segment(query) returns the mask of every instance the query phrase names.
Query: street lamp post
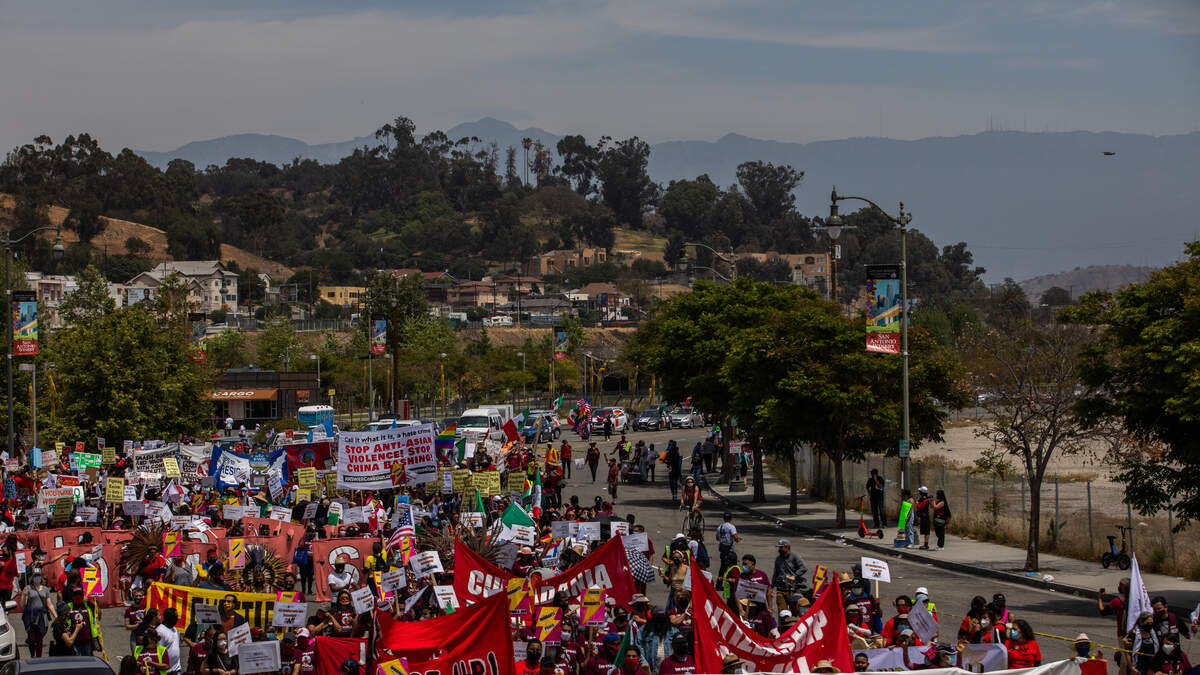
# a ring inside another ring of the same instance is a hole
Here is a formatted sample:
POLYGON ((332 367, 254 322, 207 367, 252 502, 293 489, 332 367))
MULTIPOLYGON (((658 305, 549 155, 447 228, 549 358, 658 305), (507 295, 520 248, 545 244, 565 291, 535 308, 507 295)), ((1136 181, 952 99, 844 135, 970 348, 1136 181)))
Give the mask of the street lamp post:
MULTIPOLYGON (((65 252, 59 228, 51 226, 37 228, 16 239, 12 239, 10 235, 6 235, 2 241, 5 251, 5 266, 7 311, 11 317, 12 305, 12 286, 10 261, 12 254, 12 247, 32 236, 44 231, 54 230, 57 234, 52 249, 52 255, 57 260, 62 258, 65 252)), ((7 360, 7 402, 8 424, 7 448, 9 457, 15 456, 15 444, 13 388, 13 327, 9 324, 5 329, 7 336, 8 355, 7 360)))
POLYGON ((838 303, 837 286, 837 264, 839 249, 837 241, 844 229, 854 229, 854 226, 845 226, 838 212, 836 191, 834 191, 830 209, 830 216, 823 228, 830 241, 828 274, 829 278, 830 299, 838 303))
POLYGON ((693 267, 693 269, 707 269, 723 279, 731 283, 737 279, 737 270, 736 266, 737 258, 736 253, 731 250, 728 254, 728 257, 707 244, 692 242, 685 242, 683 246, 699 247, 704 248, 711 252, 716 258, 730 265, 731 271, 731 277, 726 277, 712 268, 700 267, 693 267))
POLYGON ((442 416, 444 419, 447 415, 446 410, 446 394, 445 371, 444 367, 445 365, 445 360, 447 357, 447 353, 440 353, 440 357, 441 389, 441 402, 442 416))
MULTIPOLYGON (((315 360, 317 363, 317 400, 319 403, 320 392, 322 391, 321 386, 321 358, 319 354, 310 354, 310 360, 315 360)), ((331 407, 332 405, 332 395, 331 397, 331 407)))
POLYGON ((844 200, 856 200, 864 202, 874 207, 889 221, 899 227, 901 235, 901 324, 902 392, 903 410, 902 414, 903 436, 900 449, 901 459, 901 489, 911 489, 909 452, 910 444, 910 420, 908 314, 907 261, 906 240, 908 226, 912 219, 912 214, 905 211, 903 201, 899 202, 899 216, 892 216, 871 200, 863 197, 838 195, 835 187, 831 194, 830 217, 828 222, 836 226, 841 225, 841 219, 838 214, 837 203, 844 200))
POLYGON ((525 352, 521 351, 516 354, 521 357, 522 361, 522 393, 523 399, 527 399, 527 394, 526 385, 524 379, 526 368, 526 357, 525 352))

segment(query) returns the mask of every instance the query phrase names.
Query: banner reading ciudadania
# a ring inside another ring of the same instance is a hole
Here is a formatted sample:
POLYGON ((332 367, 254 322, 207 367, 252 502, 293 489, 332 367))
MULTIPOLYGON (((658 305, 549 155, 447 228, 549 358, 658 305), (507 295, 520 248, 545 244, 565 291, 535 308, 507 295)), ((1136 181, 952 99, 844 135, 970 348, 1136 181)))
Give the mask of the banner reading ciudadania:
POLYGON ((867 265, 866 351, 895 354, 900 354, 901 306, 901 294, 898 265, 867 265))
POLYGON ((32 291, 13 291, 11 309, 13 337, 13 353, 17 356, 33 356, 38 354, 38 308, 36 300, 36 293, 32 291))
POLYGON ((437 478, 433 424, 426 424, 373 431, 355 432, 343 432, 338 436, 337 489, 368 490, 394 488, 392 466, 399 463, 404 469, 406 485, 417 485, 432 481, 437 478))
POLYGON ((386 319, 375 317, 372 322, 370 349, 371 354, 386 354, 387 330, 387 323, 386 319))

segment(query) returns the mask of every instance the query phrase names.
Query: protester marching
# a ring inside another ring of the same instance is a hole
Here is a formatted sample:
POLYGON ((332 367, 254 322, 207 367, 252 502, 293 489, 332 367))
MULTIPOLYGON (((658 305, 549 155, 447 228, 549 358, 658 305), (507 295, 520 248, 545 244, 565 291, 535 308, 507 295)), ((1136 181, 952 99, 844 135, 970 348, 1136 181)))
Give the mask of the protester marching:
POLYGON ((0 554, 0 597, 21 620, 29 656, 110 655, 116 643, 129 653, 114 664, 122 674, 235 674, 677 675, 683 673, 879 671, 954 668, 978 672, 1028 668, 1049 673, 1185 673, 1193 668, 1180 645, 1196 633, 1198 613, 1178 617, 1161 597, 1149 597, 1135 563, 1129 581, 1110 596, 1102 588, 1096 610, 1117 620, 1116 635, 1071 638, 1075 659, 1049 658, 1030 619, 1009 610, 1003 593, 939 599, 935 579, 884 606, 877 585, 890 580, 887 562, 869 558, 842 570, 805 558, 801 546, 783 536, 772 561, 737 552, 742 536, 732 512, 705 527, 703 474, 716 468, 698 442, 698 472, 683 479, 681 450, 672 439, 661 451, 611 432, 589 433, 590 410, 582 400, 571 415, 580 444, 529 445, 513 428, 474 441, 429 424, 369 431, 270 432, 267 444, 238 440, 73 444, 10 459, 3 489, 10 505, 0 518, 7 533, 0 554), (673 504, 687 512, 686 530, 654 541, 634 514, 619 515, 617 496, 625 485, 646 483, 663 463, 673 504), (123 635, 101 629, 101 615, 122 612, 123 635), (595 482, 600 464, 607 464, 604 498, 595 482))

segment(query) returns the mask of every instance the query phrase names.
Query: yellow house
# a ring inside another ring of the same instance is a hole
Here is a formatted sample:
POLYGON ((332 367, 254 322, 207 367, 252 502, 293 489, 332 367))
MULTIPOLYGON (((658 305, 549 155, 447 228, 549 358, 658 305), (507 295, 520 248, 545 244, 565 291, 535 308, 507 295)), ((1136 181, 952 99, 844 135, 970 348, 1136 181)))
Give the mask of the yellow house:
POLYGON ((336 306, 353 308, 358 307, 366 292, 366 288, 357 286, 332 286, 320 285, 318 288, 319 298, 327 302, 336 306))

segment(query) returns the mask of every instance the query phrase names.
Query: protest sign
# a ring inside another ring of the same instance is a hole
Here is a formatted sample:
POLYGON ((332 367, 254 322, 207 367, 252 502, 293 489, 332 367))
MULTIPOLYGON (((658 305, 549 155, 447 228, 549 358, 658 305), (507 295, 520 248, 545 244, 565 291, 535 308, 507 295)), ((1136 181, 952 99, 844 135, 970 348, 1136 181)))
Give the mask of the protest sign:
POLYGON ((35 524, 43 524, 47 522, 48 511, 44 508, 34 508, 32 509, 27 509, 25 513, 30 523, 35 524))
POLYGON ((867 580, 875 580, 890 583, 890 569, 888 563, 882 560, 866 557, 861 557, 861 563, 862 577, 867 580))
POLYGON ((460 514, 461 523, 466 526, 476 528, 484 527, 484 514, 480 512, 464 512, 460 514))
POLYGON ((458 598, 455 594, 453 586, 449 585, 435 585, 433 588, 435 596, 437 599, 439 607, 444 609, 448 607, 455 609, 460 609, 458 598))
POLYGON ((245 566, 245 553, 244 540, 240 538, 230 539, 229 548, 229 560, 228 569, 243 569, 245 566))
POLYGON ((183 551, 182 546, 182 537, 180 532, 174 531, 168 531, 163 533, 163 539, 162 548, 164 557, 169 558, 178 556, 182 556, 183 551))
POLYGON ((304 622, 307 614, 307 603, 301 602, 276 602, 273 609, 272 626, 279 627, 289 627, 294 628, 304 626, 304 622))
POLYGON ((601 538, 601 530, 599 522, 582 522, 578 524, 577 537, 587 541, 599 541, 601 538))
POLYGON ((444 571, 440 557, 436 550, 426 551, 415 554, 410 558, 409 563, 413 570, 415 575, 419 577, 430 575, 436 573, 441 573, 444 571))
POLYGON ((632 549, 643 553, 649 551, 648 533, 642 532, 640 533, 632 533, 623 538, 627 546, 632 549))
POLYGON ((93 597, 103 595, 103 588, 100 581, 100 569, 88 567, 81 570, 81 579, 86 597, 93 597))
POLYGON ((85 523, 89 523, 96 522, 98 517, 98 509, 95 507, 81 507, 76 507, 76 515, 85 523))
POLYGON ((471 473, 469 469, 455 469, 451 471, 453 486, 453 491, 457 493, 462 491, 468 487, 470 479, 471 473))
POLYGON ((752 581, 748 579, 742 579, 738 581, 735 596, 740 599, 744 598, 752 601, 765 603, 767 602, 766 595, 768 588, 767 584, 752 581))
POLYGON ((52 506, 53 510, 53 522, 59 524, 68 522, 73 509, 73 499, 70 497, 59 497, 52 506))
POLYGON ((197 624, 201 626, 218 626, 221 624, 220 615, 217 605, 213 604, 205 604, 201 603, 194 606, 194 619, 197 624))
POLYGON ((140 501, 138 494, 138 487, 126 484, 124 487, 124 493, 123 502, 131 502, 140 501))
MULTIPOLYGON (((691 581, 692 575, 689 574, 685 577, 683 585, 683 589, 690 591, 691 589, 691 581)), ((706 570, 702 570, 702 574, 708 581, 712 582, 713 578, 712 573, 706 570)))
POLYGON ((404 467, 407 485, 419 485, 436 479, 436 455, 434 447, 434 433, 432 423, 407 427, 400 427, 376 431, 356 432, 343 432, 339 435, 337 459, 337 487, 341 489, 365 490, 370 489, 384 489, 394 487, 391 471, 392 465, 398 463, 404 467))
POLYGON ((557 607, 539 607, 536 619, 536 625, 538 640, 544 645, 555 645, 560 643, 562 638, 562 630, 561 609, 557 607))
POLYGON ((607 625, 605 614, 605 590, 600 587, 591 587, 584 592, 580 606, 580 625, 588 627, 599 627, 607 625))
POLYGON ((359 614, 365 614, 370 612, 374 607, 374 600, 371 589, 367 586, 362 587, 354 590, 350 593, 355 612, 359 614))
POLYGON ((506 479, 507 491, 523 493, 526 477, 524 473, 519 471, 511 471, 506 474, 506 479))
POLYGON ((291 509, 284 506, 271 506, 269 514, 269 518, 281 521, 290 522, 291 518, 291 509))
POLYGON ((166 477, 178 479, 181 478, 180 469, 177 461, 175 457, 164 457, 162 461, 164 470, 163 472, 166 477))
POLYGON ((507 581, 506 593, 508 598, 510 616, 525 616, 530 614, 532 603, 533 590, 528 579, 523 577, 515 577, 507 581))
POLYGON ((619 534, 624 536, 629 534, 629 523, 624 521, 610 521, 610 536, 619 534))
POLYGON ((300 488, 311 489, 317 489, 317 478, 316 469, 311 467, 301 467, 296 471, 297 482, 300 488))
POLYGON ((140 501, 127 501, 123 503, 123 510, 126 515, 133 516, 144 516, 146 512, 146 504, 140 501))
POLYGON ((397 568, 388 571, 381 574, 380 586, 383 591, 393 592, 401 589, 407 584, 406 577, 405 568, 397 568))
POLYGON ((102 457, 101 461, 102 465, 110 465, 116 463, 116 457, 115 448, 105 447, 102 451, 102 457))
POLYGON ((916 602, 912 608, 908 611, 908 621, 913 630, 923 643, 929 644, 931 640, 938 632, 938 622, 928 610, 924 602, 916 602))

